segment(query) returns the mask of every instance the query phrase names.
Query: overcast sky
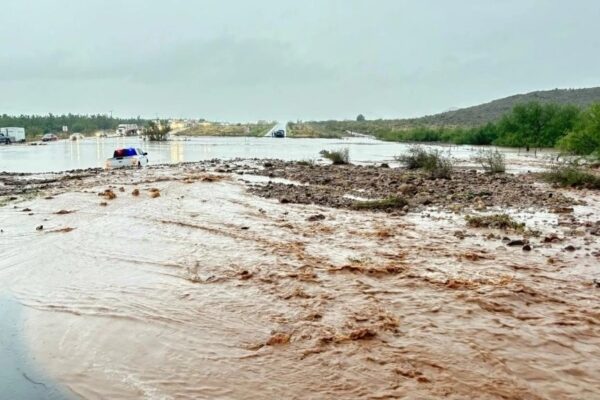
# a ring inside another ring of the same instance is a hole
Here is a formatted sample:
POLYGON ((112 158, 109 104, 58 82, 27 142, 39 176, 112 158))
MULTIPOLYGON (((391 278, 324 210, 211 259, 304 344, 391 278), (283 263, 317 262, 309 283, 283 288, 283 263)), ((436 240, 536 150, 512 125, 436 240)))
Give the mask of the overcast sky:
POLYGON ((600 86, 600 1, 592 0, 251 0, 0 0, 0 113, 109 113, 125 116, 202 118, 233 121, 353 118, 361 112, 369 118, 422 116, 535 89, 600 86))

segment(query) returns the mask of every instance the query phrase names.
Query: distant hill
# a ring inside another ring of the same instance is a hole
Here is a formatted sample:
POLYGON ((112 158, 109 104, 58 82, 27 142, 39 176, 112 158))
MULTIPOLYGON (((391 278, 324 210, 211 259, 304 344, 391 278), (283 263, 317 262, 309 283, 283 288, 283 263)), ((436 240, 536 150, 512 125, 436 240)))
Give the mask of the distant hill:
POLYGON ((596 102, 600 102, 600 86, 595 88, 573 89, 558 89, 543 91, 537 91, 524 94, 518 94, 479 105, 445 112, 413 119, 406 121, 428 125, 465 126, 469 126, 480 125, 500 119, 502 115, 510 111, 516 104, 534 101, 542 103, 570 104, 584 107, 596 102))

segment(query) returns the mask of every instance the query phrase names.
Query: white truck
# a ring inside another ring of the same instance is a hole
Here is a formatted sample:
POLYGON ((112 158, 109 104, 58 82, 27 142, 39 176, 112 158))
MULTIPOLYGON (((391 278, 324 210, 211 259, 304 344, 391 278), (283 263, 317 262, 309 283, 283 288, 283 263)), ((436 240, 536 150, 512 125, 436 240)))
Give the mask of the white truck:
POLYGON ((123 148, 114 150, 113 157, 105 160, 105 168, 108 169, 128 167, 142 167, 148 165, 148 160, 147 153, 142 150, 138 148, 123 148))
POLYGON ((0 130, 0 134, 3 138, 0 139, 0 142, 4 142, 8 144, 11 143, 21 142, 25 142, 25 129, 17 127, 2 127, 0 130))

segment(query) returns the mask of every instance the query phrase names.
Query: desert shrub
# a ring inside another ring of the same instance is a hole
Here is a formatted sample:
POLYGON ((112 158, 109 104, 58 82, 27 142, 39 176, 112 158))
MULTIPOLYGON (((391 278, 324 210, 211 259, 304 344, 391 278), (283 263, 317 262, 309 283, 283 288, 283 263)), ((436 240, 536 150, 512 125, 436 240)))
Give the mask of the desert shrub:
POLYGON ((480 216, 468 215, 465 218, 468 226, 476 228, 488 228, 506 230, 511 230, 521 232, 525 230, 525 224, 517 222, 508 215, 506 214, 495 214, 491 215, 484 215, 480 216))
POLYGON ((594 153, 600 155, 600 103, 596 103, 583 112, 580 119, 573 130, 561 139, 558 143, 559 148, 564 151, 574 154, 581 155, 588 155, 594 153))
POLYGON ((150 121, 146 129, 145 134, 149 141, 164 141, 168 140, 169 132, 171 131, 171 127, 167 121, 159 121, 158 123, 154 121, 150 121))
POLYGON ((586 188, 593 189, 600 189, 600 177, 581 168, 573 164, 560 164, 552 167, 547 171, 541 174, 543 180, 549 183, 552 183, 564 187, 586 188))
POLYGON ((311 166, 311 167, 316 165, 316 161, 313 159, 303 159, 303 160, 296 161, 297 165, 307 166, 311 166))
POLYGON ((396 160, 402 163, 409 169, 425 169, 430 168, 436 164, 439 157, 438 150, 427 150, 420 146, 414 146, 408 149, 408 154, 404 154, 400 156, 396 157, 396 160))
POLYGON ((353 203, 352 208, 362 210, 383 210, 403 208, 409 204, 404 198, 395 196, 391 196, 384 199, 376 200, 358 201, 353 203))
POLYGON ((331 160, 334 165, 340 165, 349 164, 349 148, 344 148, 346 149, 330 151, 326 150, 323 150, 319 153, 325 158, 331 160))
POLYGON ((409 169, 422 169, 428 172, 433 178, 449 178, 452 172, 453 167, 452 162, 449 158, 444 157, 442 151, 435 149, 428 150, 420 146, 414 146, 409 149, 407 154, 395 157, 396 160, 404 164, 409 169))
POLYGON ((488 150, 480 150, 474 160, 480 164, 485 171, 492 174, 499 173, 503 173, 506 171, 505 156, 497 150, 488 150))

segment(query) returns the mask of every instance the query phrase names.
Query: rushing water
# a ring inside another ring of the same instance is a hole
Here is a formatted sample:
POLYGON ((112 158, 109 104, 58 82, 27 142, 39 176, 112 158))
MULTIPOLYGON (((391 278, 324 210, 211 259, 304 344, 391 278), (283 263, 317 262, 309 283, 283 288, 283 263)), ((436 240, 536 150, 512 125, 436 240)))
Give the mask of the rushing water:
MULTIPOLYGON (((393 162, 394 156, 404 153, 412 145, 404 143, 385 142, 373 139, 356 137, 340 139, 305 139, 258 137, 207 137, 183 139, 165 142, 145 142, 135 136, 127 138, 89 138, 79 141, 69 141, 65 140, 36 146, 20 145, 0 146, 0 171, 19 172, 51 172, 103 166, 105 160, 110 157, 115 149, 121 147, 139 147, 148 152, 150 164, 189 162, 218 158, 222 159, 243 158, 275 158, 287 160, 306 160, 318 158, 321 150, 331 150, 348 148, 352 162, 393 162)), ((468 160, 478 151, 475 146, 436 146, 458 159, 468 160)), ((513 158, 521 156, 517 150, 502 150, 513 158)))
MULTIPOLYGON (((499 246, 499 240, 485 240, 486 231, 461 237, 453 233, 464 228, 462 215, 421 213, 402 217, 282 203, 250 195, 234 176, 208 179, 195 164, 176 168, 104 171, 58 189, 65 192, 0 208, 0 352, 6 372, 0 373, 0 399, 52 398, 63 394, 82 399, 180 399, 363 398, 594 399, 600 389, 597 375, 600 343, 598 290, 590 285, 597 272, 596 245, 585 241, 587 237, 570 237, 567 243, 551 246, 535 241, 533 252, 499 246), (98 192, 113 184, 117 197, 100 207, 98 192), (560 249, 568 243, 590 250, 565 252, 560 249), (149 196, 150 187, 160 188, 160 197, 149 196), (270 340, 288 334, 289 344, 270 340), (315 222, 306 221, 319 212, 325 217, 315 222)), ((578 218, 599 212, 595 209, 574 211, 578 218)), ((559 221, 552 220, 539 229, 559 229, 559 221)))

